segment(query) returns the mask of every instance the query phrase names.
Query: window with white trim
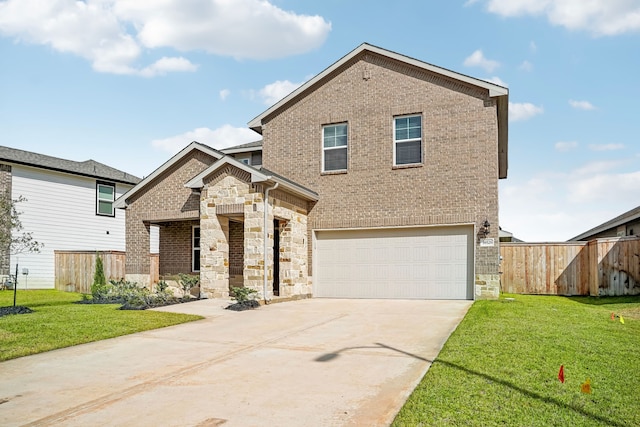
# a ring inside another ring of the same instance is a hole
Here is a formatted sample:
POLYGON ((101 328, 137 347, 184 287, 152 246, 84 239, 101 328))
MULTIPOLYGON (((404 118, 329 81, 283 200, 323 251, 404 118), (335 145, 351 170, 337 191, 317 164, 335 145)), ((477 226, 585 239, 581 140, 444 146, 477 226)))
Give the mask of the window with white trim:
POLYGON ((394 144, 393 148, 394 154, 394 165, 403 165, 418 164, 422 162, 422 117, 419 115, 413 115, 409 116, 394 117, 394 144))
POLYGON ((98 181, 96 184, 96 215, 115 217, 115 210, 113 206, 115 199, 115 184, 111 183, 98 181))
POLYGON ((348 127, 346 123, 343 124, 327 125, 323 127, 322 171, 342 171, 347 170, 348 132, 348 127))
POLYGON ((200 270, 200 226, 193 226, 192 229, 192 272, 199 272, 200 270))

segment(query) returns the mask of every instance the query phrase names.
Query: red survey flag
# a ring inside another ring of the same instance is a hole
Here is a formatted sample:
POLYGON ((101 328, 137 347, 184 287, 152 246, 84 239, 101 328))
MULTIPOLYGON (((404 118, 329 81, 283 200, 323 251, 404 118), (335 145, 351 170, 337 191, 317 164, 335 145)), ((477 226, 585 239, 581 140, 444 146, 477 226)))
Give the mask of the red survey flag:
POLYGON ((558 373, 558 377, 559 381, 563 383, 565 382, 564 373, 564 367, 565 366, 561 365, 558 373))
POLYGON ((615 316, 613 312, 611 314, 611 320, 615 320, 615 316))

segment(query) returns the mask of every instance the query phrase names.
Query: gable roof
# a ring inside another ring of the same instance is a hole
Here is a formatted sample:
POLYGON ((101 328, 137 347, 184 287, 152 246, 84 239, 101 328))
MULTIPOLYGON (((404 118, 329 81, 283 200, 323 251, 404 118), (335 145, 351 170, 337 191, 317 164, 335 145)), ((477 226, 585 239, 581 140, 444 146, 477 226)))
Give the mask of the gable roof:
POLYGON ((589 237, 619 226, 631 221, 635 220, 640 218, 640 205, 612 219, 589 230, 569 240, 570 241, 583 240, 589 237))
POLYGON ((17 164, 77 175, 134 185, 140 182, 140 178, 93 160, 89 160, 80 162, 69 160, 4 146, 0 146, 0 161, 4 161, 17 164))
POLYGON ((247 125, 252 129, 261 134, 264 119, 282 108, 294 99, 304 95, 309 90, 335 71, 355 57, 365 51, 370 52, 408 64, 439 75, 488 90, 489 96, 497 99, 498 139, 499 169, 499 178, 506 178, 507 174, 508 160, 508 89, 490 82, 465 75, 372 45, 364 43, 306 82, 288 95, 251 120, 247 125))
POLYGON ((204 187, 204 179, 226 165, 232 165, 251 174, 251 182, 254 183, 278 184, 281 189, 300 197, 306 200, 315 201, 319 200, 319 194, 279 175, 263 168, 255 168, 237 160, 230 156, 225 156, 217 161, 186 183, 185 187, 196 189, 204 187))
POLYGON ((172 157, 153 172, 142 180, 127 192, 119 197, 114 203, 114 207, 119 208, 125 208, 127 204, 126 200, 130 198, 161 174, 179 161, 193 150, 198 150, 210 155, 215 158, 219 159, 225 156, 223 153, 206 145, 193 141, 179 152, 172 157))

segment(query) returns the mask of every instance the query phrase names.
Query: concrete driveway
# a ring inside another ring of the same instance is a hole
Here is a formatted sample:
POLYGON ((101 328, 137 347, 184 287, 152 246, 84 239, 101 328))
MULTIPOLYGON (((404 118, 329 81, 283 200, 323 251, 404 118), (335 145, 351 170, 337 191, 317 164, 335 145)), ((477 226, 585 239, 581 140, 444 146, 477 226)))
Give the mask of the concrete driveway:
POLYGON ((129 426, 297 426, 388 425, 426 371, 446 340, 470 307, 471 301, 353 300, 311 299, 265 306, 253 311, 233 312, 222 309, 227 304, 219 300, 209 300, 167 307, 162 310, 195 313, 207 316, 204 320, 49 352, 0 363, 0 425, 129 426))

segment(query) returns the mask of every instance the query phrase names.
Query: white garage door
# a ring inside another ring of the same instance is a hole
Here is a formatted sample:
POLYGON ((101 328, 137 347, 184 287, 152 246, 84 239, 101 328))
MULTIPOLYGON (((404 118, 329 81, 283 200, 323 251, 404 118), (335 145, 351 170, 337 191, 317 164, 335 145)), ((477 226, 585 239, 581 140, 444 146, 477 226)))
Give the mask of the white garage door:
POLYGON ((405 228, 385 229, 317 231, 314 253, 315 267, 313 276, 315 297, 359 298, 438 299, 472 299, 473 257, 473 226, 453 227, 405 228))

